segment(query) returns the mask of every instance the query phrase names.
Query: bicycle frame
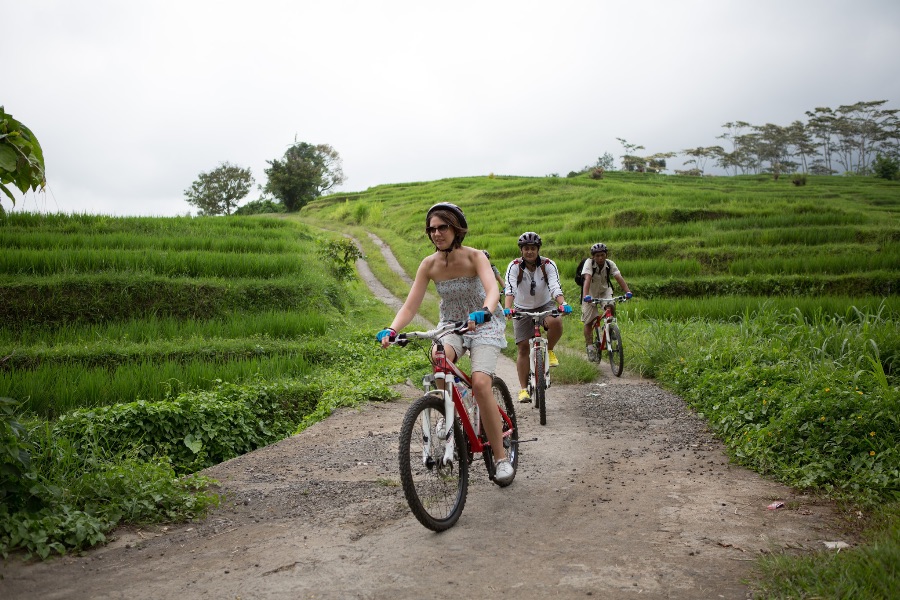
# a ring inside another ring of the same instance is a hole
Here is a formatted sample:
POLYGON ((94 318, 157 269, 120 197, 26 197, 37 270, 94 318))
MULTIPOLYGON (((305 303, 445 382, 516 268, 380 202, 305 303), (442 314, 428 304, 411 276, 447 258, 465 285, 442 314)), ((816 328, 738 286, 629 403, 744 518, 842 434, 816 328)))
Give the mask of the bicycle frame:
POLYGON ((532 343, 530 347, 529 362, 530 366, 529 383, 529 391, 533 393, 537 386, 536 368, 537 364, 536 359, 539 352, 543 358, 542 362, 545 381, 544 389, 549 388, 551 384, 549 363, 548 342, 541 332, 539 323, 535 321, 534 326, 534 330, 532 343))
POLYGON ((598 362, 602 362, 603 354, 607 353, 613 373, 617 377, 622 375, 624 364, 624 355, 621 334, 617 324, 617 320, 614 312, 616 303, 627 301, 627 296, 621 296, 608 299, 593 299, 592 302, 596 305, 603 304, 603 315, 597 317, 593 324, 594 336, 598 362))
MULTIPOLYGON (((442 433, 447 441, 443 460, 445 464, 451 463, 454 449, 452 431, 453 421, 458 415, 469 445, 469 450, 473 453, 483 453, 491 444, 481 439, 481 429, 480 410, 474 398, 471 378, 454 363, 447 359, 443 344, 436 339, 434 356, 432 361, 433 367, 434 390, 426 389, 431 385, 427 378, 423 383, 428 394, 440 394, 445 404, 445 414, 452 417, 446 419, 442 433), (459 385, 469 389, 472 396, 473 410, 474 414, 470 415, 468 408, 462 400, 459 385)), ((513 428, 512 420, 504 410, 497 406, 506 427, 502 437, 507 438, 512 434, 513 428)), ((431 440, 427 439, 423 451, 423 456, 428 456, 431 449, 431 440)))
POLYGON ((604 304, 604 314, 596 319, 595 324, 595 329, 601 329, 601 346, 602 350, 607 351, 610 349, 609 344, 609 328, 610 324, 616 323, 616 318, 612 311, 612 307, 614 306, 614 301, 606 300, 604 304))

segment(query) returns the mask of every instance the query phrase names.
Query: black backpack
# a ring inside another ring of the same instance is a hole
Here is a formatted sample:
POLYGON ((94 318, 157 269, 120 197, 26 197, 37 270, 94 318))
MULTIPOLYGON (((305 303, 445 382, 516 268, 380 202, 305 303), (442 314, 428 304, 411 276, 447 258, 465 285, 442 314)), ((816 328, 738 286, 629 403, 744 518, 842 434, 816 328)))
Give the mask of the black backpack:
MULTIPOLYGON (((574 280, 579 289, 583 289, 584 279, 582 273, 583 266, 586 261, 593 260, 589 257, 581 260, 578 264, 575 275, 574 280)), ((610 277, 610 266, 608 258, 606 261, 607 287, 612 288, 610 277)), ((592 269, 592 274, 597 272, 596 265, 592 269)))

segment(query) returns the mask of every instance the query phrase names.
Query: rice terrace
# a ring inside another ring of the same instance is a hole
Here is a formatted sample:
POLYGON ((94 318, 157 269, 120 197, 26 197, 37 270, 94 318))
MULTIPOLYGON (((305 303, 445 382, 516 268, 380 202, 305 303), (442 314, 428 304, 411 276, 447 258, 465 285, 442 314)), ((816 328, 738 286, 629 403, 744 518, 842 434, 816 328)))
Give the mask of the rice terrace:
MULTIPOLYGON (((393 310, 376 300, 353 267, 362 254, 376 279, 396 297, 405 298, 410 285, 392 269, 375 240, 383 240, 408 276, 430 250, 421 219, 430 205, 442 200, 462 206, 473 224, 465 244, 487 250, 500 270, 519 254, 515 241, 522 231, 538 230, 544 241, 542 252, 560 264, 567 298, 579 298, 571 276, 593 242, 605 241, 636 297, 620 309, 628 373, 682 399, 728 456, 726 461, 830 506, 838 514, 850 547, 838 551, 824 547, 741 556, 754 571, 747 585, 756 597, 890 598, 898 594, 900 575, 900 182, 865 176, 805 175, 802 184, 768 174, 702 177, 609 171, 602 178, 485 176, 376 186, 363 192, 322 196, 296 213, 250 216, 156 218, 0 213, 0 378, 3 503, 0 507, 0 587, 23 591, 28 571, 97 552, 126 535, 210 522, 236 503, 205 470, 274 444, 351 408, 388 405, 408 379, 414 383, 430 369, 424 353, 380 350, 372 337, 392 319, 393 310)), ((565 328, 555 382, 584 391, 605 381, 603 372, 585 360, 580 323, 574 318, 565 328)), ((367 478, 376 494, 396 493, 396 473, 382 472, 367 478)), ((432 291, 420 314, 435 323, 438 306, 432 291)), ((375 427, 361 419, 357 428, 378 440, 375 427)), ((411 515, 401 510, 391 519, 408 523, 411 515)))

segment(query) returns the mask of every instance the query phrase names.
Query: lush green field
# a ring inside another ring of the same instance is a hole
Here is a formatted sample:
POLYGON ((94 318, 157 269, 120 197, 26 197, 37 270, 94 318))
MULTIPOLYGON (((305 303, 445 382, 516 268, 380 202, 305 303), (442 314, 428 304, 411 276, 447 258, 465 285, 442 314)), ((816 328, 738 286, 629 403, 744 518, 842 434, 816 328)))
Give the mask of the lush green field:
POLYGON ((386 383, 422 367, 423 358, 408 353, 388 359, 385 353, 374 353, 369 327, 349 327, 349 323, 383 322, 387 310, 346 274, 353 269, 349 243, 329 239, 295 222, 268 218, 122 218, 11 213, 0 217, 0 238, 5 246, 0 262, 0 394, 0 506, 0 555, 18 547, 42 555, 95 544, 117 523, 192 518, 216 502, 204 479, 190 473, 282 438, 329 414, 336 406, 392 396, 386 383))
MULTIPOLYGON (((12 214, 0 219, 4 255, 0 261, 0 394, 17 402, 0 404, 4 502, 0 504, 0 552, 21 547, 43 555, 97 543, 115 523, 192 517, 216 501, 201 478, 184 474, 272 441, 328 414, 336 405, 389 396, 389 385, 424 367, 415 353, 375 353, 370 336, 392 316, 357 282, 342 280, 341 252, 323 241, 322 230, 351 232, 362 244, 374 274, 395 294, 404 298, 409 286, 388 268, 366 230, 386 241, 410 275, 430 248, 424 233, 424 212, 436 201, 452 201, 464 208, 472 226, 466 243, 489 250, 500 268, 517 255, 516 238, 526 229, 541 233, 545 252, 560 265, 569 302, 578 303, 572 272, 593 242, 605 241, 637 297, 619 312, 626 343, 626 368, 638 370, 677 390, 725 441, 732 459, 782 481, 835 497, 867 515, 886 505, 879 546, 897 552, 896 517, 900 480, 898 403, 900 184, 865 178, 809 178, 805 187, 758 177, 695 178, 609 173, 605 179, 484 177, 381 186, 360 193, 324 197, 291 218, 125 218, 12 214), (126 512, 120 498, 134 499, 126 512)), ((565 331, 559 381, 590 381, 597 369, 579 357, 583 351, 579 322, 572 318, 565 331)), ((432 298, 423 305, 423 315, 435 320, 438 308, 432 298)), ((789 577, 794 582, 819 571, 815 565, 789 577)), ((788 566, 771 567, 783 579, 788 566)))
MULTIPOLYGON (((900 275, 900 184, 865 178, 810 177, 804 188, 765 177, 695 178, 609 173, 604 180, 488 177, 377 187, 362 193, 324 198, 306 207, 299 217, 306 223, 353 231, 360 238, 369 229, 389 243, 408 274, 431 249, 423 231, 426 208, 442 200, 461 205, 471 224, 466 244, 488 249, 500 269, 517 256, 516 238, 524 231, 536 230, 544 240, 543 254, 556 260, 564 274, 566 297, 577 304, 578 293, 571 279, 576 264, 594 242, 605 242, 637 298, 620 308, 619 317, 626 344, 626 367, 653 377, 680 394, 726 443, 731 459, 785 483, 846 502, 848 513, 866 515, 873 528, 870 545, 836 556, 824 552, 801 562, 776 558, 760 565, 765 577, 756 583, 762 597, 897 597, 900 579, 895 569, 873 569, 872 565, 895 564, 900 548, 897 524, 900 511, 900 297, 897 292, 900 275)), ((578 380, 595 371, 577 357, 584 350, 579 323, 567 327, 561 345, 569 350, 558 371, 561 379, 578 380)), ((365 248, 374 272, 393 293, 404 296, 409 286, 389 271, 372 245, 365 248)), ((435 318, 436 307, 426 304, 426 315, 435 318)))

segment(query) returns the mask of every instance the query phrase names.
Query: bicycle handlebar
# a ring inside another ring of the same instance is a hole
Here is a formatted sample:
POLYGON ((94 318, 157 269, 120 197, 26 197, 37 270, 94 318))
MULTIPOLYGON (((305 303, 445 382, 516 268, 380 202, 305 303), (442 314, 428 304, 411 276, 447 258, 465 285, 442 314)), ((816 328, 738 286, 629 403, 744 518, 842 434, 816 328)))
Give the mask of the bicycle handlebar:
POLYGON ((616 303, 625 302, 629 300, 626 296, 622 295, 617 297, 609 298, 592 298, 591 303, 596 305, 596 304, 616 303))
POLYGON ((434 341, 438 340, 446 334, 451 333, 463 334, 468 332, 468 321, 459 321, 457 322, 449 322, 434 329, 425 331, 413 331, 398 334, 395 340, 388 343, 392 344, 396 344, 402 347, 407 345, 412 339, 428 339, 434 341))
POLYGON ((564 316, 565 313, 561 313, 559 310, 554 308, 549 310, 534 312, 521 310, 517 310, 511 315, 513 319, 517 319, 530 318, 534 320, 540 319, 549 316, 553 317, 564 316))

